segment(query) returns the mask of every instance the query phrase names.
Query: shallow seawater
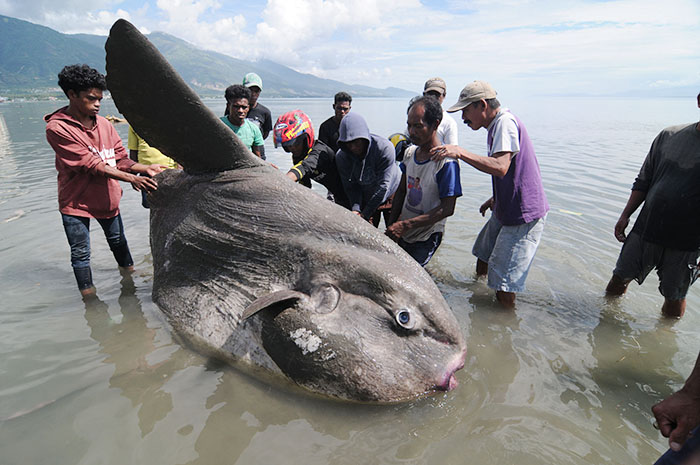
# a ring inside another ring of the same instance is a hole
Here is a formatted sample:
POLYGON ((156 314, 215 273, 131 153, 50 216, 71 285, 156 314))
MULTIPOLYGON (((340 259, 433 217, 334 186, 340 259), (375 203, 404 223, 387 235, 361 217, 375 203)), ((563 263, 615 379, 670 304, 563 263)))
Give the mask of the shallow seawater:
MULTIPOLYGON (((687 315, 678 321, 660 318, 661 299, 655 274, 620 299, 607 300, 602 293, 620 249, 611 232, 653 138, 664 126, 698 121, 695 99, 548 99, 509 101, 502 99, 525 123, 535 144, 551 209, 525 293, 519 296, 516 311, 501 310, 483 280, 475 279, 471 246, 484 220, 477 209, 490 194, 490 177, 461 165, 464 194, 448 224, 444 242, 428 268, 462 325, 469 351, 457 390, 401 405, 379 406, 336 403, 266 384, 181 346, 150 298, 153 274, 148 239, 148 211, 140 207, 140 194, 123 185, 122 214, 137 269, 133 276, 120 276, 100 229, 93 221, 92 264, 100 300, 85 305, 79 297, 70 266, 68 246, 57 209, 54 155, 45 140, 43 116, 64 102, 13 102, 0 105, 0 464, 246 464, 269 463, 340 464, 618 464, 651 463, 666 449, 666 441, 652 426, 651 406, 680 386, 697 358, 700 315, 700 287, 690 288, 687 315)), ((373 132, 387 136, 404 128, 406 101, 394 99, 356 99, 352 108, 366 117, 373 132)), ((297 107, 309 113, 316 127, 332 113, 330 99, 263 100, 275 116, 297 107)), ((460 121, 460 143, 478 154, 485 152, 485 131, 473 132, 460 121)), ((273 147, 270 136, 266 148, 270 160, 282 169, 290 167, 289 155, 273 147)), ((111 101, 105 101, 101 115, 117 114, 111 101)), ((223 100, 206 102, 219 115, 223 110, 223 100)), ((126 125, 116 127, 126 141, 126 125)))

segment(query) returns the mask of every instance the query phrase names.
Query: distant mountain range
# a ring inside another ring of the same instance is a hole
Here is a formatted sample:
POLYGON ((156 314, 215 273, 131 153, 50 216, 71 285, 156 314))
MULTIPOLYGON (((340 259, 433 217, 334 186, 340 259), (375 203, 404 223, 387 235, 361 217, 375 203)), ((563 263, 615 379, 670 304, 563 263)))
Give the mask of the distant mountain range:
MULTIPOLYGON (((338 91, 345 91, 354 96, 371 97, 411 97, 414 93, 403 89, 395 88, 380 89, 358 85, 351 85, 298 72, 290 68, 268 60, 253 62, 238 59, 219 53, 200 49, 176 37, 160 32, 155 32, 147 36, 191 87, 202 96, 221 96, 223 91, 228 85, 240 82, 246 73, 254 72, 262 76, 265 97, 331 97, 338 91)), ((62 95, 57 86, 57 74, 66 64, 85 63, 103 72, 105 68, 105 58, 104 45, 107 37, 87 34, 64 34, 43 26, 5 16, 0 15, 0 95, 18 96, 27 95, 62 95)))

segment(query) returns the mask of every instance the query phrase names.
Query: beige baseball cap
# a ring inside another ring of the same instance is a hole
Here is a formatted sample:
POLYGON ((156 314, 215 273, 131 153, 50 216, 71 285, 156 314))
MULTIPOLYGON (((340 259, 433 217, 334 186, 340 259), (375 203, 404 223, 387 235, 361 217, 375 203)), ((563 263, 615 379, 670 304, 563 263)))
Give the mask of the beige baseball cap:
POLYGON ((446 94, 446 83, 442 78, 438 77, 434 77, 427 80, 424 85, 424 93, 431 91, 436 91, 442 94, 446 94))
POLYGON ((459 100, 446 111, 450 113, 460 111, 471 103, 484 99, 491 99, 496 97, 497 93, 491 86, 491 85, 484 81, 474 81, 463 88, 459 96, 459 100))

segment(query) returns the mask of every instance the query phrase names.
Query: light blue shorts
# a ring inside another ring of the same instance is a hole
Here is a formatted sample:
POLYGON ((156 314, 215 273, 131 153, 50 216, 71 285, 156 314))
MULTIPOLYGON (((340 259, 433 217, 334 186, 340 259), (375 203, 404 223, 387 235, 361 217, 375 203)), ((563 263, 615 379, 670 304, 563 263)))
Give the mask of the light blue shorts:
POLYGON ((539 243, 547 216, 522 225, 512 226, 503 226, 492 213, 489 220, 482 229, 477 238, 472 251, 473 255, 488 264, 488 287, 500 291, 518 293, 525 290, 525 282, 539 243))

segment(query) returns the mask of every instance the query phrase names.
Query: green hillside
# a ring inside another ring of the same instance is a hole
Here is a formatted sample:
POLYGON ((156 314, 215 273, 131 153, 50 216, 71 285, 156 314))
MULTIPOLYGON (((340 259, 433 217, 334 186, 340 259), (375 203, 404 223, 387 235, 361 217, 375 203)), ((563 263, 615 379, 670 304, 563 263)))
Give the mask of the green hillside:
MULTIPOLYGON (((200 49, 180 39, 164 33, 155 32, 147 36, 193 89, 203 96, 219 96, 228 85, 240 82, 247 72, 257 72, 263 79, 265 97, 330 97, 342 89, 355 96, 396 97, 412 96, 411 92, 398 88, 378 89, 365 86, 351 85, 298 72, 271 61, 249 62, 218 53, 200 49)), ((0 16, 0 95, 61 94, 56 85, 57 74, 65 64, 86 63, 103 72, 105 60, 104 45, 107 37, 85 34, 66 35, 45 27, 5 16, 0 16)))
POLYGON ((97 47, 89 45, 79 40, 45 27, 3 16, 0 16, 0 92, 25 90, 29 93, 34 89, 56 87, 57 74, 64 65, 71 63, 86 63, 104 72, 104 52, 97 47))

